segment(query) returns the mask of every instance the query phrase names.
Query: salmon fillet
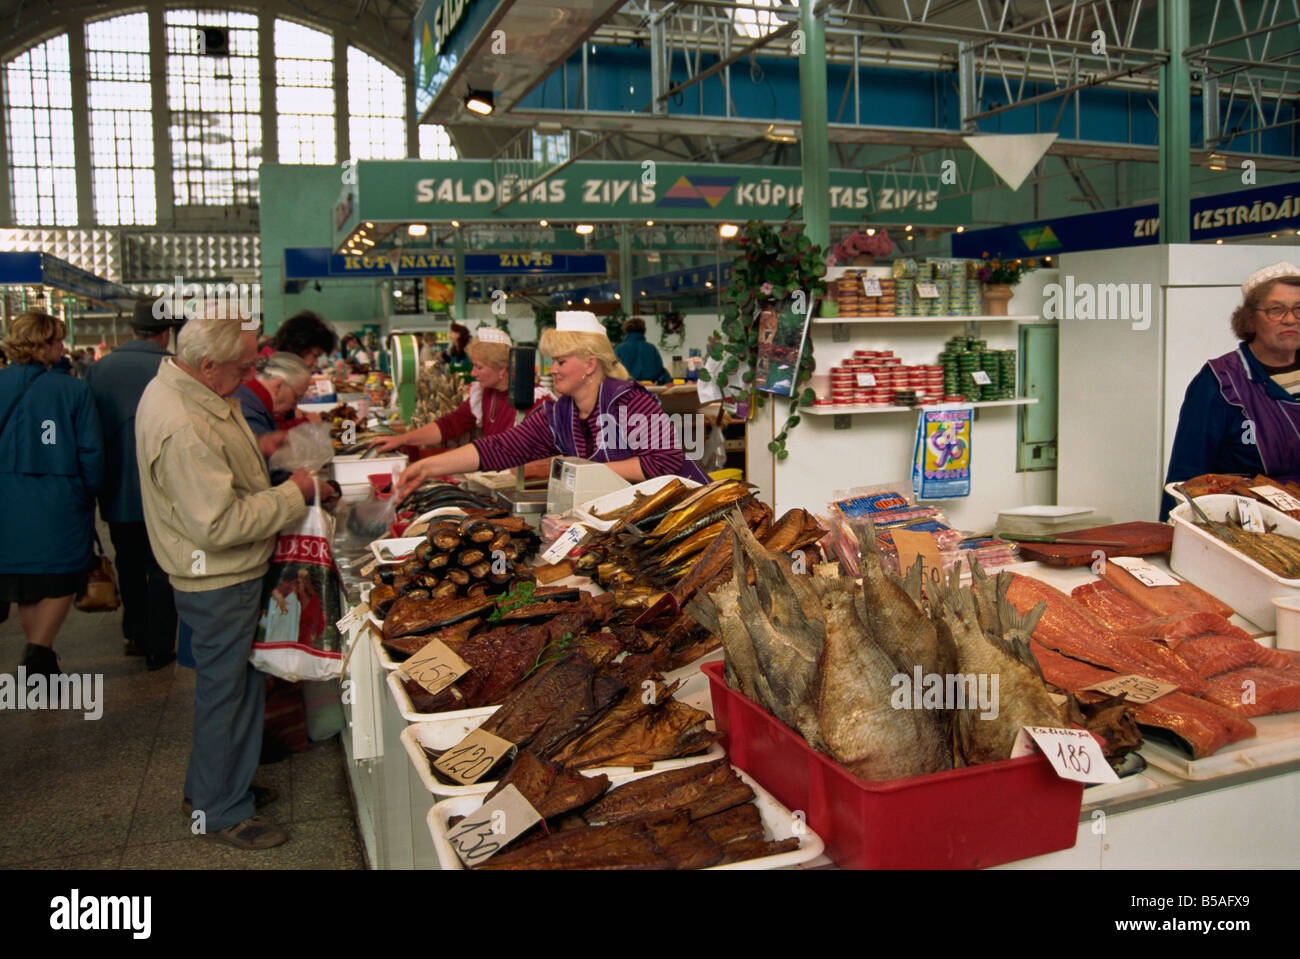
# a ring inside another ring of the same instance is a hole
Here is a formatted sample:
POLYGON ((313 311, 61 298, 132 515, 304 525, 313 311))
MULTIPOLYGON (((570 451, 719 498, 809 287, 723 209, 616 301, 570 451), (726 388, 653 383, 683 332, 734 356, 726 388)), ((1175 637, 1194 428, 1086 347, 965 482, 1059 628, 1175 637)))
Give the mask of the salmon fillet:
POLYGON ((1128 635, 1139 635, 1158 640, 1168 647, 1177 650, 1181 642, 1190 638, 1207 634, 1213 634, 1253 642, 1252 636, 1216 613, 1199 612, 1184 615, 1178 614, 1171 616, 1154 618, 1141 625, 1125 630, 1128 635))
POLYGON ((1138 724, 1169 730, 1189 744, 1195 759, 1207 757, 1226 745, 1256 736, 1255 726, 1233 711, 1216 704, 1177 691, 1134 709, 1138 724))
POLYGON ((1238 715, 1249 717, 1300 710, 1300 670, 1293 667, 1282 669, 1255 666, 1235 670, 1213 677, 1205 696, 1208 701, 1219 704, 1238 715), (1254 702, 1243 702, 1243 698, 1253 698, 1254 702), (1245 686, 1246 682, 1254 683, 1253 688, 1245 686))
POLYGON ((1250 639, 1212 633, 1186 639, 1177 646, 1176 655, 1200 676, 1209 678, 1235 669, 1253 666, 1269 667, 1277 669, 1286 668, 1292 662, 1286 653, 1263 646, 1250 639))
POLYGON ((1210 612, 1226 618, 1230 617, 1234 612, 1231 607, 1190 583, 1180 581, 1178 586, 1147 587, 1120 566, 1112 562, 1106 564, 1102 575, 1105 580, 1130 599, 1159 616, 1166 616, 1183 613, 1210 612))
POLYGON ((1071 598, 1093 614, 1102 623, 1113 630, 1121 631, 1140 626, 1155 617, 1153 613, 1125 595, 1104 580, 1075 587, 1070 594, 1071 598))

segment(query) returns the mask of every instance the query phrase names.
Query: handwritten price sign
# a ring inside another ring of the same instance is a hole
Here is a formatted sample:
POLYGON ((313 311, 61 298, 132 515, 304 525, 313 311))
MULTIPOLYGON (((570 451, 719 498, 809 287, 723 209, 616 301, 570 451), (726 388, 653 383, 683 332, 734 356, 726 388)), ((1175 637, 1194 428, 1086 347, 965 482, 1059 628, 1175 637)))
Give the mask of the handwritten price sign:
POLYGON ((477 811, 464 818, 451 829, 446 838, 463 864, 468 867, 479 865, 495 854, 542 818, 514 786, 510 784, 477 811))
POLYGON ((1287 512, 1300 510, 1300 501, 1279 488, 1268 485, 1250 488, 1276 508, 1287 512))
POLYGON ((1143 704, 1151 702, 1178 689, 1176 685, 1161 682, 1139 675, 1129 674, 1084 687, 1085 691, 1098 691, 1111 696, 1122 694, 1126 696, 1127 702, 1135 704, 1143 704))
POLYGON ((469 785, 478 781, 504 756, 515 749, 514 744, 481 729, 474 730, 460 743, 448 750, 433 764, 434 768, 459 785, 469 785))
POLYGON ((1178 580, 1162 571, 1148 562, 1137 557, 1110 557, 1109 561, 1130 573, 1135 578, 1145 585, 1150 587, 1178 585, 1178 580))
POLYGON ((863 277, 864 295, 870 297, 878 297, 882 295, 882 290, 880 280, 874 277, 863 277))
POLYGON ((436 695, 449 686, 470 670, 470 666, 441 641, 434 639, 403 663, 402 671, 431 694, 436 695))
POLYGON ((1100 746, 1091 733, 1081 729, 1059 729, 1047 727, 1027 726, 1021 729, 1013 746, 1011 758, 1029 754, 1037 748, 1045 754, 1059 777, 1087 783, 1119 782, 1119 778, 1106 760, 1100 746))

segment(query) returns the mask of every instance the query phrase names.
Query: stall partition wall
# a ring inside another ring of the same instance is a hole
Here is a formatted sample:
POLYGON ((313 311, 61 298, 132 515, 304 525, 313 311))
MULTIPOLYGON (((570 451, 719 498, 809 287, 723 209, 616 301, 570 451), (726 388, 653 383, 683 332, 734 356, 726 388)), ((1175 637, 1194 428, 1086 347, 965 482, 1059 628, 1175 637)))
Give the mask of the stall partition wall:
POLYGON ((1134 317, 1080 319, 1067 317, 1060 319, 1060 394, 1057 498, 1061 504, 1095 506, 1100 513, 1117 520, 1156 520, 1179 413, 1188 383, 1207 360, 1227 352, 1239 345, 1228 326, 1231 313, 1241 300, 1240 284, 1251 272, 1289 256, 1292 248, 1272 246, 1178 244, 1067 254, 1061 257, 1060 282, 1066 292, 1072 282, 1076 301, 1085 285, 1124 284, 1150 295, 1150 321, 1134 317))

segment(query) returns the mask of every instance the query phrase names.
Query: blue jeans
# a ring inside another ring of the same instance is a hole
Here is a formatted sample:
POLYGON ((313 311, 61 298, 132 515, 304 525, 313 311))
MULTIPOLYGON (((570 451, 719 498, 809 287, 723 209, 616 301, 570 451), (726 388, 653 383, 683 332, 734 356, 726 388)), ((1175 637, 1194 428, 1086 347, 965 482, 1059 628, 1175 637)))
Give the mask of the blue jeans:
POLYGON ((195 704, 192 745, 184 794, 191 799, 194 810, 205 813, 205 829, 210 833, 232 826, 254 815, 255 804, 250 788, 261 755, 265 688, 263 675, 248 662, 259 618, 262 581, 258 578, 248 582, 216 590, 193 592, 174 591, 178 615, 192 630, 191 646, 196 665, 195 704))

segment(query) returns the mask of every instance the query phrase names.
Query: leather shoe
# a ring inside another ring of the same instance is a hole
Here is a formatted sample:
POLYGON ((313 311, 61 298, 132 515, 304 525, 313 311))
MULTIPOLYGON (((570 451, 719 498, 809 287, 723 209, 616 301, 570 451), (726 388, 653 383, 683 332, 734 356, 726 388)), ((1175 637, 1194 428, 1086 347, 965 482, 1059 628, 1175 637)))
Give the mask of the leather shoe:
MULTIPOLYGON (((256 809, 260 809, 278 800, 278 792, 272 787, 267 787, 252 785, 249 790, 253 793, 256 809)), ((185 797, 182 807, 186 815, 192 815, 193 810, 191 798, 185 797)))
POLYGON ((205 834, 208 839, 244 850, 257 850, 275 847, 287 841, 288 835, 280 826, 258 817, 251 817, 239 823, 222 830, 205 834))
POLYGON ((133 639, 124 639, 124 655, 131 657, 141 657, 146 655, 145 649, 133 639))

